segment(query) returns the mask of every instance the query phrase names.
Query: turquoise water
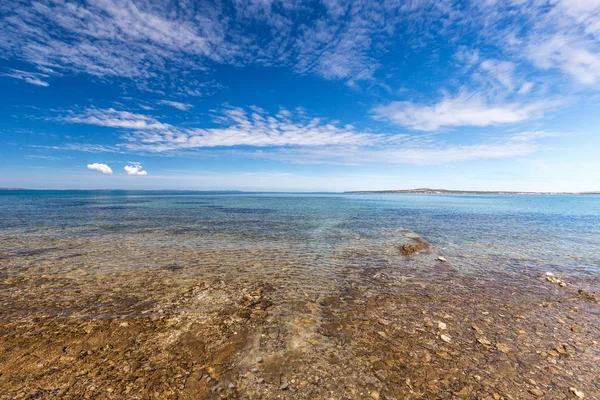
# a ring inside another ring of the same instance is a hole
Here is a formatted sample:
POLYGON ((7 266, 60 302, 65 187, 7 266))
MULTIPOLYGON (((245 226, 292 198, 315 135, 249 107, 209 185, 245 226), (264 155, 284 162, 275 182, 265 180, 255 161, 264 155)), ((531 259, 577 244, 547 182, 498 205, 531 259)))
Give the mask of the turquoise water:
MULTIPOLYGON (((383 258, 377 254, 392 254, 406 238, 403 229, 415 232, 434 246, 435 254, 443 255, 460 272, 469 273, 490 270, 568 270, 573 273, 592 274, 600 271, 600 196, 516 195, 296 194, 168 192, 101 191, 1 191, 0 196, 0 253, 12 255, 30 252, 68 251, 65 244, 79 249, 79 257, 93 254, 92 242, 119 247, 114 257, 104 249, 102 265, 114 268, 152 268, 165 260, 156 255, 155 262, 139 263, 145 251, 156 253, 203 251, 231 251, 230 255, 246 251, 250 254, 284 254, 280 265, 301 264, 298 275, 327 276, 329 268, 336 268, 341 254, 361 252, 370 256, 345 261, 364 263, 365 268, 383 258)), ((83 265, 94 264, 88 258, 83 265)))

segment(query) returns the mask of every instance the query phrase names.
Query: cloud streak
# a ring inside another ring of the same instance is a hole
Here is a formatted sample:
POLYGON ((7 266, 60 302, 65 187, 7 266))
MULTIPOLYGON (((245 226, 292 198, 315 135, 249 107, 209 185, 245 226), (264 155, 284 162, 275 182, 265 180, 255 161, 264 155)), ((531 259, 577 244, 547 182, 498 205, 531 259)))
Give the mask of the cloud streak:
POLYGON ((541 101, 528 104, 514 103, 489 104, 481 94, 464 92, 454 97, 445 97, 440 101, 431 105, 402 101, 398 101, 374 108, 372 111, 374 118, 387 121, 416 130, 427 131, 436 131, 442 129, 463 126, 483 127, 517 123, 543 116, 544 112, 556 106, 556 102, 541 101))
MULTIPOLYGON (((446 143, 435 135, 425 134, 413 135, 364 132, 351 125, 340 126, 332 122, 308 117, 303 113, 294 113, 284 109, 273 115, 257 107, 249 109, 229 107, 214 116, 214 121, 222 126, 217 128, 183 128, 163 123, 149 116, 113 110, 92 109, 84 111, 81 116, 74 116, 67 120, 115 128, 121 131, 122 142, 112 146, 74 144, 68 145, 69 149, 90 152, 115 152, 133 154, 159 154, 169 156, 197 156, 262 158, 294 163, 325 164, 390 164, 433 165, 480 160, 499 159, 527 156, 543 149, 538 141, 561 135, 560 133, 539 131, 528 131, 506 135, 486 142, 466 144, 446 143), (120 123, 117 116, 124 116, 120 123)), ((135 175, 146 174, 138 163, 125 167, 128 173, 135 175)))
POLYGON ((37 86, 48 87, 49 83, 43 79, 49 78, 48 74, 33 72, 29 72, 15 69, 11 69, 6 72, 1 74, 0 76, 10 77, 11 78, 22 80, 26 82, 37 86))
POLYGON ((0 46, 7 56, 39 66, 100 77, 122 77, 144 82, 155 81, 165 85, 165 71, 176 85, 183 85, 182 93, 198 94, 201 81, 190 85, 188 71, 207 71, 215 65, 259 65, 287 67, 301 74, 315 74, 327 79, 353 82, 372 79, 374 73, 379 67, 378 56, 384 52, 385 44, 400 30, 429 32, 437 29, 451 0, 416 0, 406 3, 389 0, 377 2, 343 0, 308 3, 299 1, 231 2, 224 3, 205 1, 176 3, 155 1, 114 0, 74 3, 39 0, 35 2, 18 0, 0 7, 0 31, 3 39, 0 46))
POLYGON ((83 113, 66 116, 59 119, 68 122, 123 129, 122 138, 126 141, 120 146, 130 150, 156 152, 209 147, 253 146, 258 147, 291 146, 323 146, 344 144, 349 145, 366 145, 383 140, 383 135, 356 131, 352 125, 340 126, 314 118, 293 115, 285 109, 274 116, 268 115, 260 109, 248 110, 231 106, 215 117, 215 121, 224 126, 220 128, 183 128, 161 122, 150 116, 111 109, 86 109, 83 113))
POLYGON ((161 100, 157 102, 159 103, 157 104, 167 105, 167 106, 175 108, 182 111, 186 111, 190 110, 193 106, 190 104, 174 101, 165 100, 161 100))

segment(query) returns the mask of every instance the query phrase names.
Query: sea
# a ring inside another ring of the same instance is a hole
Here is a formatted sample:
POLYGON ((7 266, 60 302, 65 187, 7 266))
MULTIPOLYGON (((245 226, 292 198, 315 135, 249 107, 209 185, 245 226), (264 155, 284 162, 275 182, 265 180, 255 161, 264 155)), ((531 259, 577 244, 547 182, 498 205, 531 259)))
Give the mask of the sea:
POLYGON ((596 275, 600 270, 600 195, 446 195, 422 194, 273 193, 164 191, 45 191, 11 190, 0 192, 0 264, 4 274, 84 272, 88 274, 137 270, 172 269, 227 277, 255 273, 274 279, 290 280, 304 290, 323 290, 329 280, 339 279, 349 265, 359 269, 387 267, 398 271, 443 257, 456 273, 481 276, 491 272, 514 274, 560 271, 583 277, 596 275), (402 256, 398 247, 418 236, 431 245, 427 254, 418 257, 402 256))

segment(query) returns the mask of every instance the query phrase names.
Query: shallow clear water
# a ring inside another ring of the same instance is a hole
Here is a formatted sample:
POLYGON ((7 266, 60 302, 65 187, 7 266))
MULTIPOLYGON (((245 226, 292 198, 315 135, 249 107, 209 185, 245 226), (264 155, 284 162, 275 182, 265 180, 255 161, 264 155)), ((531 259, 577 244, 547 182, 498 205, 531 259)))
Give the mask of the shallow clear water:
MULTIPOLYGON (((294 194, 107 191, 0 191, 0 253, 16 255, 34 251, 40 254, 69 251, 78 268, 109 268, 113 270, 137 268, 154 268, 170 261, 222 269, 228 267, 240 273, 257 263, 263 274, 275 274, 286 268, 291 269, 290 275, 299 280, 327 279, 346 263, 355 263, 366 268, 381 262, 389 263, 391 254, 396 255, 398 246, 407 240, 403 229, 411 230, 431 243, 436 253, 445 256, 460 273, 471 273, 489 270, 568 269, 573 273, 592 274, 600 269, 600 196, 499 195, 294 194), (212 252, 210 257, 190 257, 195 254, 212 252)), ((38 257, 36 262, 28 261, 27 268, 39 267, 52 268, 49 258, 45 263, 38 257)), ((11 269, 26 265, 12 262, 11 269)))

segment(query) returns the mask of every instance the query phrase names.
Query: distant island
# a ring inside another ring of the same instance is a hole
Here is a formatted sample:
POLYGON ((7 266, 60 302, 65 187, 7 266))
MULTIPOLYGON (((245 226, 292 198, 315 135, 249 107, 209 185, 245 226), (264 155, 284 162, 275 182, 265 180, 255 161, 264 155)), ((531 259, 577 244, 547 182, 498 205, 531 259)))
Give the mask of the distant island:
POLYGON ((514 195, 518 194, 523 195, 599 195, 600 192, 535 192, 521 191, 523 192, 515 191, 479 191, 457 190, 422 188, 418 188, 416 189, 390 190, 368 191, 348 191, 343 193, 356 194, 384 194, 388 193, 405 194, 454 194, 499 195, 505 194, 506 195, 514 195))

